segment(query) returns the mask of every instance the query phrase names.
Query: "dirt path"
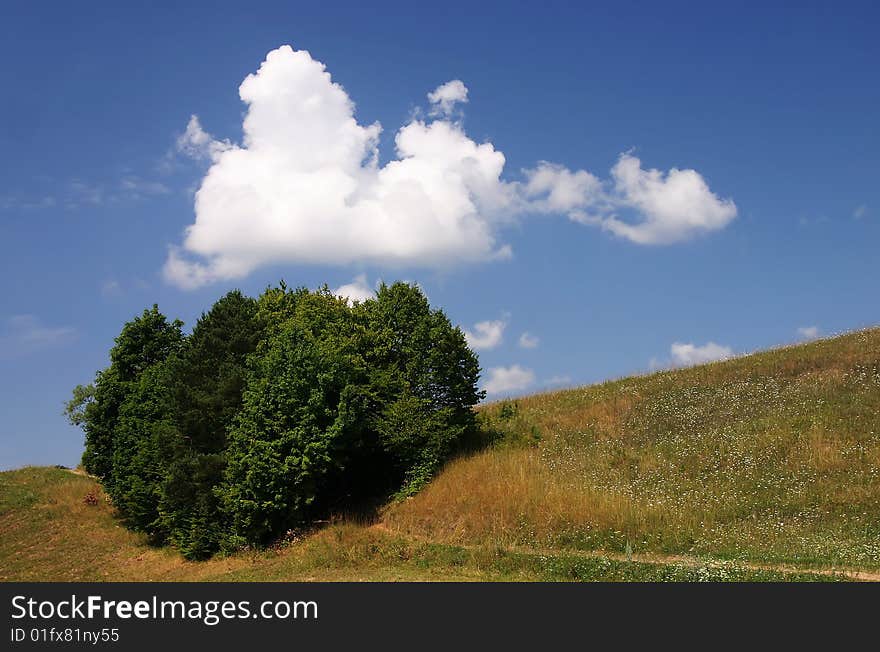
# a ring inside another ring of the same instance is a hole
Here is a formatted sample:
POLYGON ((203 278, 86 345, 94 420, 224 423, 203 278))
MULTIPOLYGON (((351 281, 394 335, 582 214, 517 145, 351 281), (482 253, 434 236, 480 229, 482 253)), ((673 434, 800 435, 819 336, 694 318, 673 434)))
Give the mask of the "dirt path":
POLYGON ((568 555, 610 559, 616 561, 632 561, 653 564, 673 564, 690 567, 715 566, 731 565, 739 568, 760 571, 770 571, 788 574, 810 574, 826 576, 841 576, 860 581, 880 582, 880 573, 847 568, 831 568, 827 569, 803 568, 786 564, 759 563, 744 561, 734 561, 678 555, 666 555, 650 553, 634 553, 629 556, 620 553, 604 551, 546 550, 515 547, 509 550, 529 554, 558 555, 568 555))
MULTIPOLYGON (((760 571, 769 571, 787 574, 807 574, 844 577, 857 581, 880 582, 880 572, 841 567, 822 569, 799 567, 787 564, 762 563, 743 561, 731 561, 682 555, 666 555, 654 553, 635 553, 628 555, 622 553, 599 550, 590 551, 584 550, 532 548, 523 546, 513 546, 504 549, 515 553, 556 557, 561 556, 570 556, 594 559, 607 559, 615 561, 632 561, 642 563, 661 565, 671 564, 695 568, 706 566, 733 566, 737 568, 760 571)), ((423 543, 437 543, 436 541, 392 531, 380 522, 371 527, 396 535, 423 543)), ((481 546, 456 543, 452 545, 471 550, 481 549, 481 546)))
POLYGON ((99 481, 99 478, 86 472, 84 469, 78 467, 76 468, 67 468, 63 469, 72 474, 89 478, 96 481, 99 481))

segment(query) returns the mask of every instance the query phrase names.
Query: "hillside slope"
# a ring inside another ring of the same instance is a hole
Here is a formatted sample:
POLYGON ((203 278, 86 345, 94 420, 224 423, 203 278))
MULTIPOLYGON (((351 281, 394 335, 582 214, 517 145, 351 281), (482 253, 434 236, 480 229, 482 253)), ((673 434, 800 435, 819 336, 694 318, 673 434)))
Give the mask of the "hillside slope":
POLYGON ((486 426, 497 434, 494 445, 453 461, 416 497, 389 505, 374 523, 338 522, 265 551, 247 552, 203 562, 187 562, 172 550, 152 548, 118 523, 95 480, 66 470, 32 467, 0 474, 0 580, 805 580, 844 579, 827 569, 845 570, 855 579, 880 579, 880 328, 689 369, 663 372, 485 406, 481 411, 486 426))
POLYGON ((668 371, 576 389, 537 395, 484 408, 490 425, 505 435, 500 446, 452 463, 418 497, 388 509, 384 520, 390 531, 450 543, 488 543, 556 549, 634 551, 683 554, 798 565, 880 567, 880 328, 687 369, 668 371))

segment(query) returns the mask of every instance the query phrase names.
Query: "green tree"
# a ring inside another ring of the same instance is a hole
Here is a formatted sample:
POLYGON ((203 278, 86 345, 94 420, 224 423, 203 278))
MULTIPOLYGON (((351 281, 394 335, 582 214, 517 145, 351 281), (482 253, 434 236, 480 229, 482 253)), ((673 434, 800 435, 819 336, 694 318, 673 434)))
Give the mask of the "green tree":
POLYGON ((185 338, 182 333, 183 322, 176 320, 169 322, 155 304, 149 309, 145 309, 142 314, 125 324, 110 353, 111 365, 122 382, 135 382, 143 372, 153 365, 166 359, 173 353, 179 352, 183 346, 185 338))
POLYGON ((172 379, 175 418, 181 435, 180 448, 175 458, 169 465, 160 507, 164 525, 171 539, 188 558, 204 558, 216 550, 220 540, 219 531, 223 526, 215 491, 222 479, 224 466, 227 432, 240 409, 247 371, 247 358, 255 349, 262 336, 263 329, 257 315, 257 302, 236 290, 219 299, 207 314, 203 314, 197 322, 182 354, 173 364, 172 379))
POLYGON ((174 410, 171 382, 173 358, 162 362, 157 362, 143 371, 137 380, 132 382, 125 400, 120 408, 118 422, 114 431, 113 479, 108 488, 111 498, 126 522, 132 529, 147 533, 154 542, 162 542, 168 533, 160 517, 159 507, 169 465, 179 453, 181 446, 181 436, 174 418, 174 410))
POLYGON ((353 326, 352 314, 346 303, 324 291, 313 293, 297 291, 293 317, 269 340, 263 355, 254 358, 241 413, 230 435, 225 481, 218 493, 230 518, 235 542, 262 543, 303 522, 318 499, 332 471, 343 463, 344 454, 366 426, 365 367, 353 326))
POLYGON ((188 339, 187 346, 174 368, 173 381, 179 426, 190 447, 198 453, 218 453, 225 448, 227 429, 240 408, 247 370, 246 366, 247 358, 255 349, 262 336, 263 329, 257 318, 257 305, 254 299, 244 296, 239 290, 233 290, 217 301, 208 313, 202 314, 188 339))
POLYGON ((95 387, 92 383, 88 385, 77 385, 72 392, 73 396, 69 401, 65 403, 64 414, 72 425, 82 427, 90 420, 89 411, 94 404, 95 394, 95 387))
POLYGON ((180 321, 169 322, 156 306, 124 325, 110 353, 111 365, 97 374, 95 384, 76 387, 64 410, 72 423, 83 426, 86 436, 85 467, 100 476, 126 523, 157 541, 171 541, 190 559, 205 558, 221 547, 262 544, 318 514, 397 491, 406 494, 416 491, 477 429, 473 407, 484 395, 477 388, 479 366, 464 337, 441 310, 433 310, 418 287, 401 283, 381 287, 375 298, 351 306, 328 290, 289 289, 283 283, 253 300, 236 291, 227 294, 199 319, 190 338, 183 337, 180 321))
POLYGON ((152 365, 165 359, 183 346, 182 323, 178 320, 169 323, 156 304, 125 324, 110 353, 111 365, 98 373, 91 390, 81 386, 75 387, 73 399, 67 404, 66 411, 73 424, 82 426, 85 434, 85 449, 82 460, 86 470, 112 484, 116 428, 119 420, 121 407, 141 373, 152 365))
POLYGON ((218 550, 223 540, 226 525, 214 492, 222 478, 225 465, 225 454, 198 454, 187 447, 181 447, 176 452, 165 473, 159 506, 162 530, 168 533, 168 538, 187 559, 205 559, 218 550))
POLYGON ((477 358, 468 347, 462 331, 453 326, 442 311, 431 309, 425 296, 417 286, 396 283, 381 286, 375 299, 362 304, 375 342, 369 356, 374 391, 381 399, 381 409, 372 421, 383 447, 387 450, 399 472, 403 474, 403 493, 410 493, 420 488, 463 440, 477 428, 475 414, 472 409, 485 394, 478 389, 479 367, 477 358))

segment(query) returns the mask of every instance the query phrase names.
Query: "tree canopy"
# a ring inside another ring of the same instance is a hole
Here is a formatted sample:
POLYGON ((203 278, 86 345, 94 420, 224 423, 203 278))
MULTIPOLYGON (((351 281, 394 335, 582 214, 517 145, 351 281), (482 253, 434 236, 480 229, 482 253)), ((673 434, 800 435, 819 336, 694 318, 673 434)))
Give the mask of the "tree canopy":
POLYGON ((252 299, 235 290, 225 295, 184 335, 181 321, 170 321, 154 306, 125 325, 110 353, 110 365, 97 373, 94 384, 75 387, 66 411, 71 422, 84 428, 86 439, 83 467, 102 480, 126 524, 160 542, 170 542, 193 560, 245 545, 262 545, 318 516, 367 498, 415 492, 477 428, 473 407, 484 395, 477 388, 479 366, 462 333, 440 310, 433 309, 417 286, 400 283, 380 287, 375 298, 352 304, 326 290, 289 289, 283 282, 252 299))

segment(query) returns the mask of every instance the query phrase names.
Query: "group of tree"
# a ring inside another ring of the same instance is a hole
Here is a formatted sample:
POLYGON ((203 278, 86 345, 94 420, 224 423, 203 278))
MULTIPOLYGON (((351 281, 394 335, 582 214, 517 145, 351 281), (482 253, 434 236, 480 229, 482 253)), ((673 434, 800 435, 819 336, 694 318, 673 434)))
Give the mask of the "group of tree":
POLYGON ((158 543, 171 543, 192 560, 248 545, 262 545, 320 515, 345 508, 364 499, 415 492, 450 454, 476 434, 474 406, 484 395, 477 388, 479 366, 462 333, 440 310, 432 309, 418 287, 402 283, 381 286, 374 298, 352 304, 326 290, 289 289, 283 282, 253 299, 233 290, 204 312, 188 336, 179 320, 170 321, 154 306, 124 325, 110 352, 110 366, 97 373, 94 384, 76 387, 66 409, 69 419, 85 431, 84 469, 99 478, 126 524, 158 543))

